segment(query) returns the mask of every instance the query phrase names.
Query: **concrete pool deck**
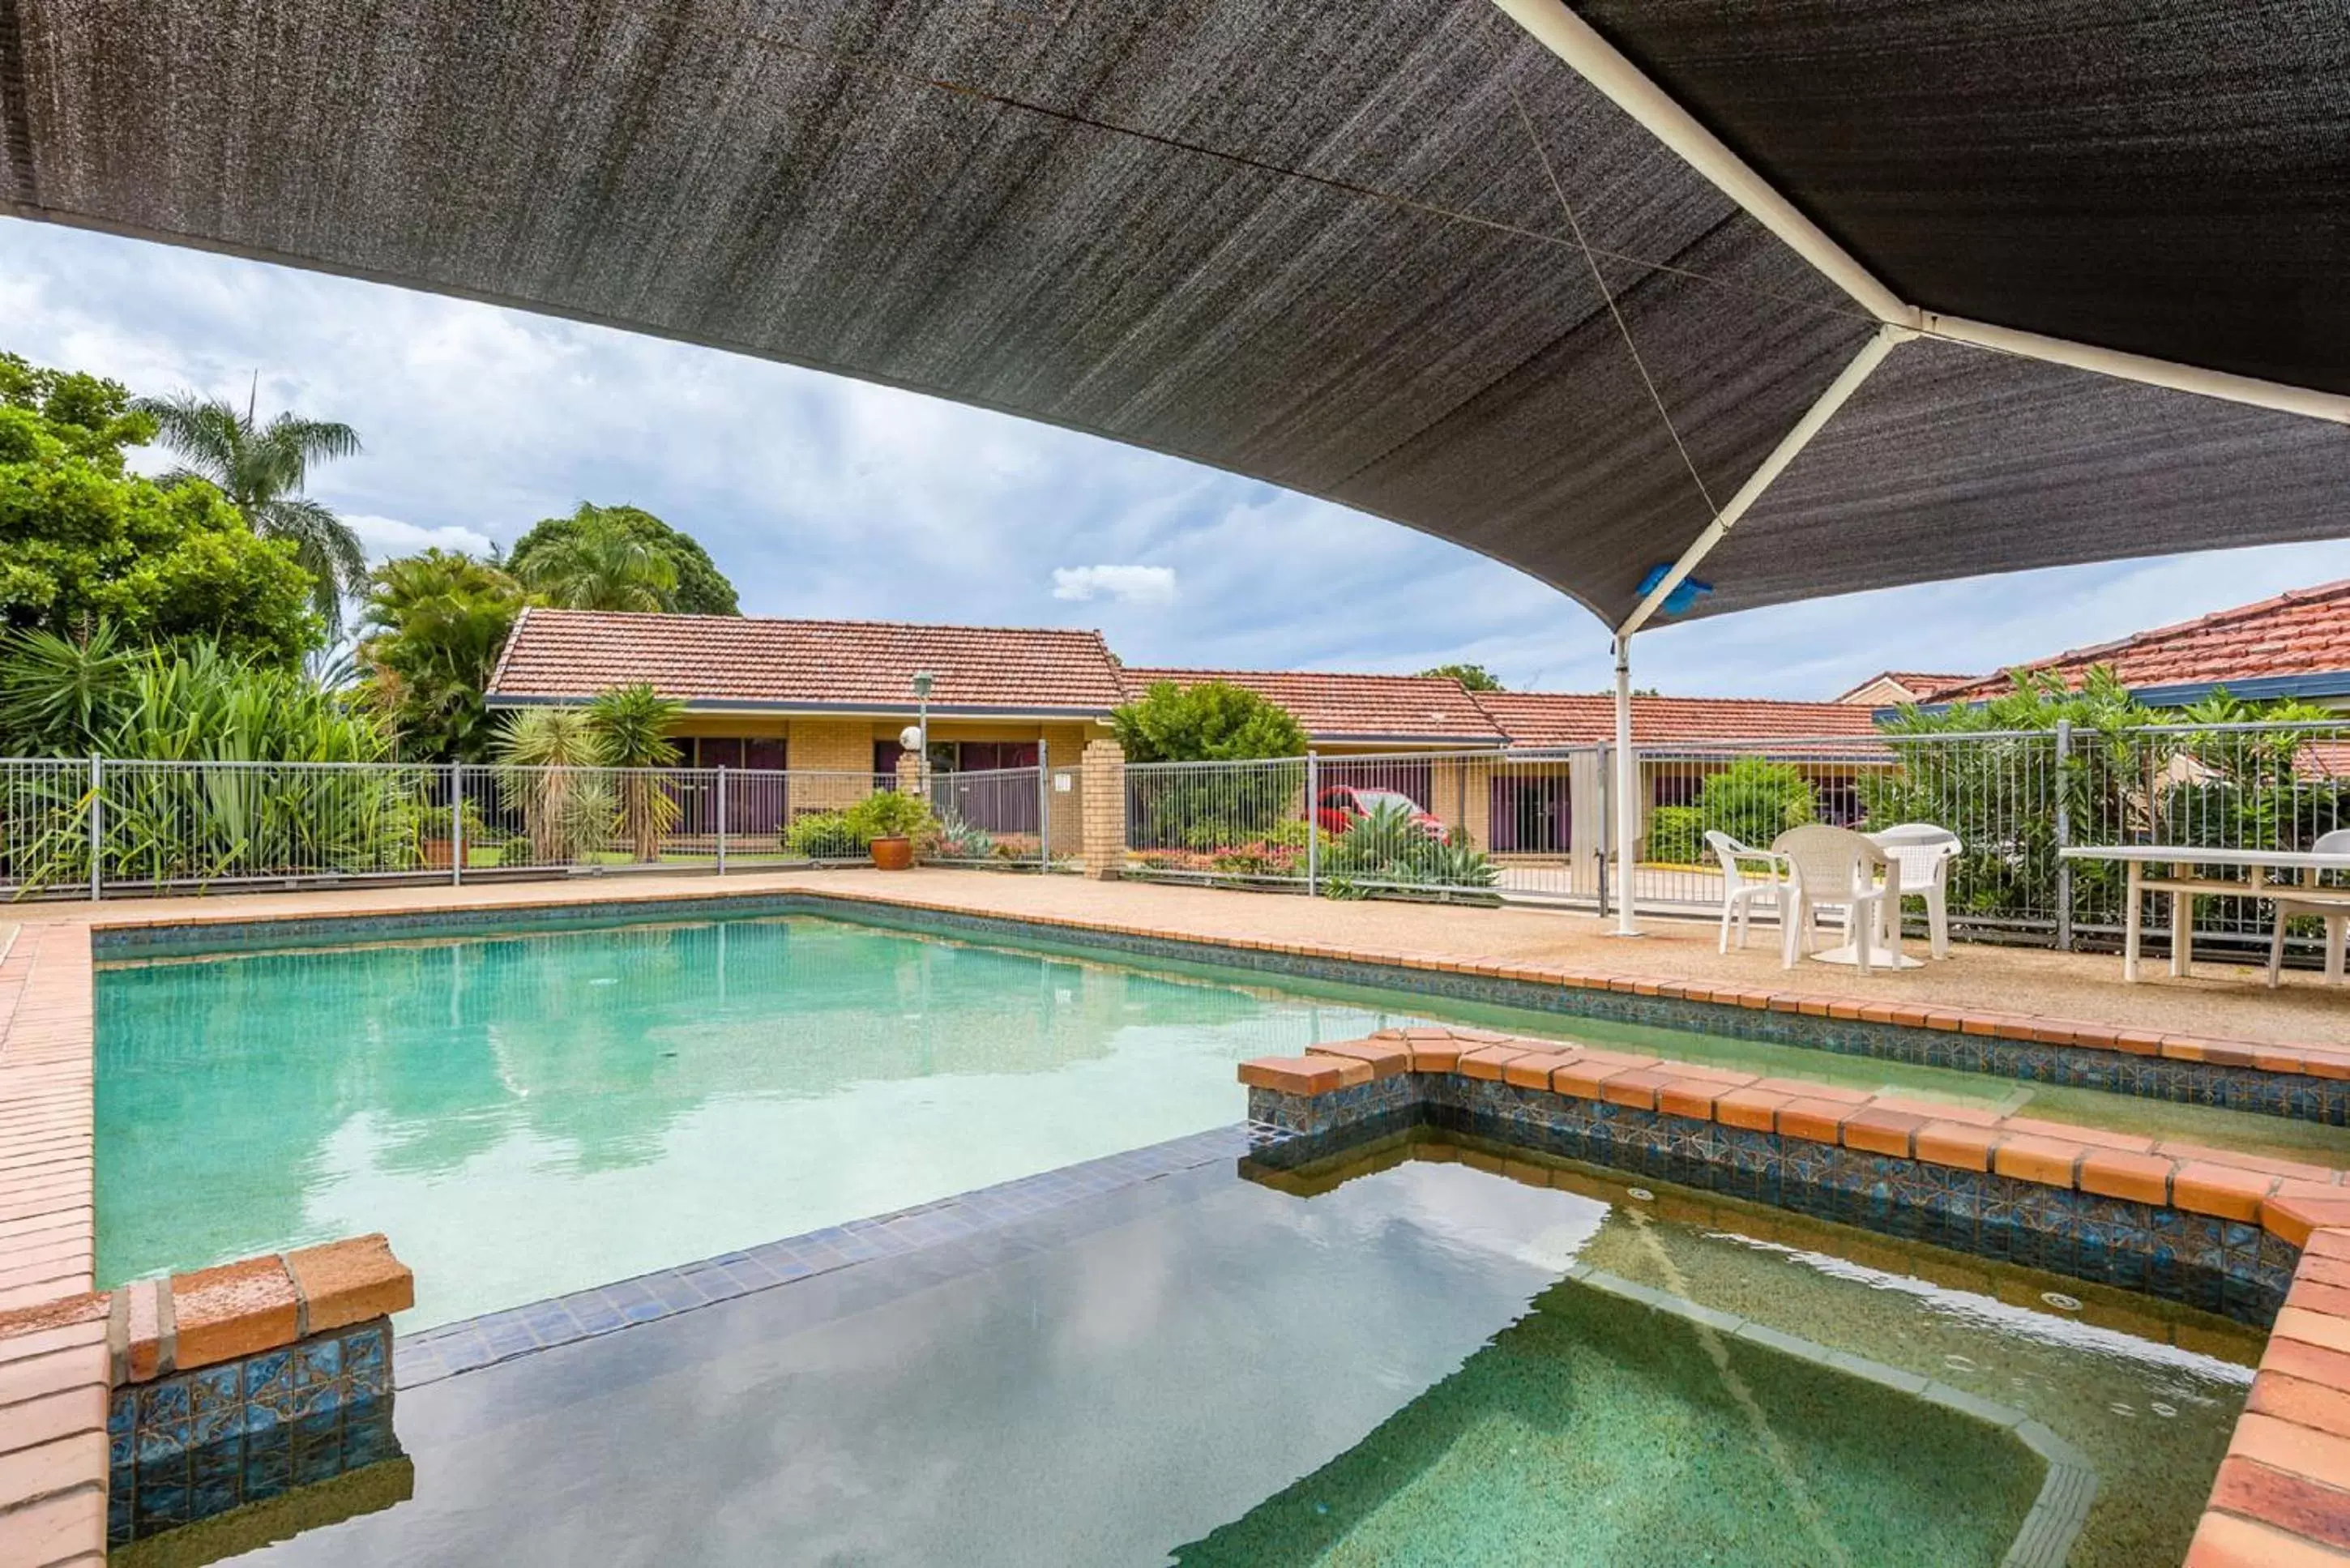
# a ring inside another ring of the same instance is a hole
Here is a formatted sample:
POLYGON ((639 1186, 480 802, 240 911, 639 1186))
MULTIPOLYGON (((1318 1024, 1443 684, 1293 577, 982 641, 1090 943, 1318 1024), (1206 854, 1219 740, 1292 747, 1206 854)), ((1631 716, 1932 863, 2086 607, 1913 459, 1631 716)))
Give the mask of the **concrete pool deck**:
MULTIPOLYGON (((22 905, 9 911, 18 929, 0 957, 0 1312, 36 1313, 91 1289, 95 1262, 92 930, 497 909, 582 909, 791 893, 1040 923, 1071 929, 1331 957, 2006 1037, 2050 1041, 2350 1078, 2350 993, 2299 973, 2271 992, 2252 969, 2207 963, 2198 978, 2124 984, 2116 958, 1961 944, 1948 962, 1867 978, 1812 963, 1784 972, 1768 939, 1742 952, 1717 954, 1712 923, 1655 920, 1641 940, 1614 939, 1596 918, 1548 910, 1321 900, 1177 886, 943 870, 888 873, 859 869, 711 876, 617 875, 554 881, 394 887, 22 905)), ((0 1565, 104 1560, 108 1369, 103 1323, 64 1321, 0 1340, 0 1565)))

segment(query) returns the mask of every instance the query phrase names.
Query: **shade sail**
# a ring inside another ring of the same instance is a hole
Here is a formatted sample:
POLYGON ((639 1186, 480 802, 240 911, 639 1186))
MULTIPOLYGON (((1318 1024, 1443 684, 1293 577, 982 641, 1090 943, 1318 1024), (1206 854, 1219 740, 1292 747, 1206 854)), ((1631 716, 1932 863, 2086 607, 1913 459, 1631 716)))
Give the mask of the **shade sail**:
MULTIPOLYGON (((867 378, 1085 430, 1338 501, 1481 549, 1622 620, 1651 567, 1679 556, 1870 337, 1876 319, 1767 226, 1487 0, 1378 0, 1325 8, 1231 0, 0 0, 0 199, 10 212, 515 304, 867 378)), ((2302 286, 2346 259, 2338 168, 2282 202, 2241 170, 2272 155, 2306 171, 2312 123, 2341 131, 2343 12, 2298 7, 2272 104, 2214 119, 2147 58, 2267 71, 2286 46, 2262 26, 2207 27, 2183 5, 2116 29, 2091 5, 1593 3, 1593 20, 1845 241, 1934 307, 2331 388, 2344 295, 2302 286), (1882 61, 1927 46, 2012 75, 1951 80, 1904 66, 1889 96, 1882 61), (2064 116, 2015 122, 2026 93, 2106 115, 2091 167, 2064 116), (2135 244, 2087 249, 2066 186, 2135 244), (2229 182, 2265 202, 2256 223, 2220 221, 2229 182), (2040 32, 1969 27, 2048 13, 2062 61, 2040 32), (1749 47, 1769 70, 1752 83, 1731 67, 1749 47)), ((1984 570, 2350 533, 2350 432, 2340 426, 1925 339, 1897 348, 1710 558, 1697 614, 1984 570)))

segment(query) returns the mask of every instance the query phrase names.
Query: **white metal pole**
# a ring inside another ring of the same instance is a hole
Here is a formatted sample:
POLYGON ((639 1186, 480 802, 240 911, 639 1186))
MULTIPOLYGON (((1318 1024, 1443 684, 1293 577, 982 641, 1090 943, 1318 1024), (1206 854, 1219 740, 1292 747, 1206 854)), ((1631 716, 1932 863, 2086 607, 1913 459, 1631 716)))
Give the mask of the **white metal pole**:
POLYGON ((1318 821, 1319 767, 1317 753, 1310 748, 1306 754, 1305 818, 1307 829, 1306 843, 1306 893, 1309 898, 1316 897, 1319 868, 1318 842, 1320 835, 1318 821))
POLYGON ((1633 938, 1642 934, 1636 919, 1633 882, 1640 813, 1637 790, 1638 769, 1632 744, 1632 733, 1629 638, 1627 634, 1615 640, 1616 857, 1618 870, 1615 935, 1633 938))
POLYGON ((2350 423, 2350 397, 2124 352, 1927 311, 1900 297, 1561 0, 1493 0, 1499 9, 1877 319, 1949 341, 2178 390, 2336 422, 2350 423))
POLYGON ((464 796, 463 788, 463 764, 453 761, 450 765, 449 808, 451 815, 451 833, 452 853, 451 880, 452 885, 462 885, 463 869, 468 853, 463 828, 464 796))
POLYGON ((1039 873, 1050 871, 1051 864, 1050 842, 1051 833, 1051 768, 1048 739, 1040 733, 1037 747, 1037 795, 1039 817, 1039 873))
POLYGON ((91 794, 89 818, 89 885, 91 900, 96 901, 102 899, 103 787, 102 757, 93 752, 88 764, 91 794))
POLYGON ((1660 608, 1693 570, 1728 534, 1898 344, 1918 335, 1907 329, 1885 325, 1872 336, 1691 543, 1617 630, 1620 639, 1641 628, 1660 608))
POLYGON ((716 874, 723 877, 726 873, 727 805, 727 772, 723 764, 716 769, 715 796, 716 832, 717 836, 715 864, 716 874))

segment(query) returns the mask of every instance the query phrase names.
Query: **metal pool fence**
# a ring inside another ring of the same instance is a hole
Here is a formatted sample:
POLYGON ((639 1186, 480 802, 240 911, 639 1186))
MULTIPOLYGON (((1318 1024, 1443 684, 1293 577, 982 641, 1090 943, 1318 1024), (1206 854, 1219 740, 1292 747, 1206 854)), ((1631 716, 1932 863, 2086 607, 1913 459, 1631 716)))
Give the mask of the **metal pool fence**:
MULTIPOLYGON (((446 878, 452 882, 538 877, 738 869, 784 864, 864 861, 868 852, 841 815, 876 791, 898 788, 894 775, 868 772, 519 767, 483 764, 166 762, 106 758, 0 760, 0 898, 94 897, 446 878)), ((932 846, 931 859, 1029 868, 1074 861, 1080 819, 1076 770, 1030 768, 934 777, 930 792, 946 829, 932 846)))
POLYGON ((971 867, 1071 868, 1081 852, 1082 792, 1079 770, 1034 766, 929 774, 924 789, 940 828, 927 857, 934 863, 971 867))
MULTIPOLYGON (((668 871, 865 859, 841 814, 897 777, 866 771, 526 768, 469 764, 200 763, 100 759, 0 761, 0 898, 668 871)), ((1636 748, 1638 821, 1630 889, 1639 909, 1703 914, 1719 908, 1722 884, 1708 832, 1760 846, 1803 821, 1874 828, 1931 822, 1959 836, 1948 897, 1953 923, 1971 935, 2069 948, 2117 941, 2125 920, 2119 867, 2058 857, 2064 846, 2156 843, 2233 849, 2297 849, 2350 823, 2350 719, 2333 722, 1835 736, 1636 748)), ((1549 750, 1327 754, 1243 763, 1128 764, 1123 773, 1124 876, 1322 894, 1545 903, 1605 911, 1624 895, 1625 875, 1613 859, 1614 759, 1596 745, 1549 750)), ((1085 774, 1045 760, 1035 766, 931 774, 920 785, 941 826, 928 857, 948 865, 1066 870, 1084 855, 1085 774)), ((2194 938, 2209 949, 2242 950, 2265 941, 2272 911, 2255 898, 2197 898, 2194 938)), ((2168 899, 2151 905, 2148 930, 2167 934, 2168 899)), ((2305 950, 2315 926, 2290 933, 2305 950)))
MULTIPOLYGON (((2296 849, 2350 822, 2350 721, 2338 722, 1781 738, 1636 748, 1639 817, 1630 890, 1639 909, 1691 914, 1718 909, 1723 883, 1707 833, 1764 846, 1789 826, 1821 821, 1871 831, 1910 822, 1940 825, 1961 840, 1947 895, 1954 924, 1978 936, 2067 948, 2118 940, 2124 916, 2119 867, 2060 859, 2064 846, 2155 843, 2240 849, 2296 849)), ((1128 876, 1311 892, 1546 902, 1604 911, 1623 896, 1624 877, 1614 858, 1615 765, 1607 746, 1552 750, 1326 755, 1248 763, 1130 764, 1126 768, 1128 876)), ((2197 899, 2195 940, 2219 950, 2267 941, 2269 911, 2257 898, 2197 899)))

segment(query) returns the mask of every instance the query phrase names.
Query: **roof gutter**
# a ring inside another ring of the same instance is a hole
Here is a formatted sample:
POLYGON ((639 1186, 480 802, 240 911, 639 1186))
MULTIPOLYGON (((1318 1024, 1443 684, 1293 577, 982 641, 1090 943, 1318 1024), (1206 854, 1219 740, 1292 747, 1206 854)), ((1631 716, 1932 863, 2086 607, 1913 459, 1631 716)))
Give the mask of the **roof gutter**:
MULTIPOLYGON (((834 703, 785 701, 689 698, 682 701, 686 715, 746 713, 888 719, 911 718, 921 711, 912 703, 900 707, 854 702, 834 703)), ((1008 707, 931 702, 927 710, 931 717, 1020 720, 1050 719, 1107 723, 1112 710, 1106 707, 1008 707)), ((593 700, 585 695, 491 693, 484 694, 484 706, 494 709, 578 705, 593 700)))

